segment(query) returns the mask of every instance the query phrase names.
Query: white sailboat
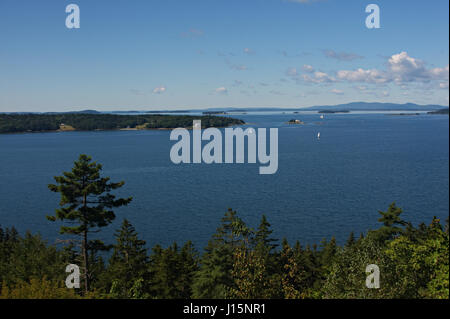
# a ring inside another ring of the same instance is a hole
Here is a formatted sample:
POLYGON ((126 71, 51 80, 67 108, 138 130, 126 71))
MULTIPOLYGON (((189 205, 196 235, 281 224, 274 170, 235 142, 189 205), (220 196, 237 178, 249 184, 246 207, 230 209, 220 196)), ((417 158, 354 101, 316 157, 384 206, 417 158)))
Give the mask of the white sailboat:
POLYGON ((320 115, 320 119, 324 119, 324 115, 322 115, 324 114, 320 115))
POLYGON ((317 135, 317 138, 320 139, 321 134, 320 131, 317 135))

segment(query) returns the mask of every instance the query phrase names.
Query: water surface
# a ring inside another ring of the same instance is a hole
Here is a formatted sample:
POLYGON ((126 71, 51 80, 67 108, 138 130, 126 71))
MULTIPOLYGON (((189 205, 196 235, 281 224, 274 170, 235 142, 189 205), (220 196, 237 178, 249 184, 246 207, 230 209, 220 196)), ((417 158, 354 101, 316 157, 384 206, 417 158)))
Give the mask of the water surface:
POLYGON ((274 229, 276 238, 286 237, 290 241, 299 240, 303 243, 313 243, 334 235, 341 241, 345 240, 350 232, 364 232, 377 226, 378 210, 385 210, 393 200, 405 210, 404 218, 415 223, 429 222, 433 216, 447 219, 449 207, 449 116, 432 115, 398 116, 374 113, 327 114, 322 122, 316 113, 297 114, 273 112, 235 115, 255 127, 279 127, 279 169, 275 175, 258 175, 259 164, 174 165, 169 159, 169 151, 174 142, 169 141, 170 131, 123 131, 44 133, 0 135, 0 224, 40 233, 51 242, 58 238, 58 225, 47 221, 44 215, 53 213, 60 199, 47 188, 53 177, 71 168, 74 160, 82 153, 88 154, 104 165, 104 174, 115 180, 123 180, 127 182, 120 192, 124 196, 132 195, 135 199, 129 206, 118 211, 115 223, 102 232, 102 237, 111 238, 112 233, 123 218, 129 219, 149 245, 193 240, 199 249, 204 246, 214 231, 228 207, 236 209, 241 217, 253 227, 257 226, 262 214, 266 214, 274 229), (305 121, 307 125, 287 125, 287 121, 295 117, 305 121), (317 140, 317 132, 321 132, 321 139, 317 140))

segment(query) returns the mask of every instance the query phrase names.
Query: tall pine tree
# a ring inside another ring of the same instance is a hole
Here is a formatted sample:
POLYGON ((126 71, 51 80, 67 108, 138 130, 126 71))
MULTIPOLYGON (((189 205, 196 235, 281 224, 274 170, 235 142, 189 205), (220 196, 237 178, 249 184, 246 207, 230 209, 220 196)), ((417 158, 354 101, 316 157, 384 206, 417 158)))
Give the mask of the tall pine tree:
POLYGON ((47 216, 48 220, 53 221, 60 220, 71 226, 63 225, 60 229, 60 233, 74 235, 81 237, 81 253, 83 265, 84 281, 84 289, 86 294, 89 291, 90 275, 88 249, 90 244, 89 239, 89 233, 98 232, 103 227, 107 226, 115 219, 115 215, 112 209, 126 205, 130 203, 133 198, 117 198, 110 192, 123 186, 125 182, 111 183, 109 177, 101 177, 100 173, 103 165, 92 162, 92 158, 86 155, 80 155, 79 159, 74 163, 74 166, 70 172, 64 172, 62 176, 55 177, 56 184, 47 185, 52 192, 60 193, 61 197, 60 204, 60 208, 56 210, 55 216, 47 216))

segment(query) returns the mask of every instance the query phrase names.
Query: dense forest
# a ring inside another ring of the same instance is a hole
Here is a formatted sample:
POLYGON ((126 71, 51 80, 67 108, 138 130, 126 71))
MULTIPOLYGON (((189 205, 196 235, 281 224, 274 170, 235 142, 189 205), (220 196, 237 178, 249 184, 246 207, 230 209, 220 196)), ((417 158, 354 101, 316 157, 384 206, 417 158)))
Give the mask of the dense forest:
POLYGON ((47 216, 48 220, 62 223, 60 232, 76 239, 50 245, 40 237, 29 232, 21 236, 14 228, 0 228, 0 298, 131 298, 135 299, 156 298, 177 299, 200 298, 250 299, 259 298, 297 299, 342 298, 449 298, 449 230, 448 219, 444 226, 436 217, 427 224, 414 225, 404 220, 402 210, 393 203, 384 211, 374 212, 374 218, 378 215, 380 227, 357 236, 350 234, 345 244, 339 246, 334 238, 324 240, 317 245, 303 245, 273 238, 271 225, 263 214, 259 226, 252 230, 231 208, 226 212, 207 246, 200 252, 189 242, 163 247, 155 244, 150 252, 130 221, 125 218, 109 244, 95 238, 98 231, 107 226, 116 218, 112 209, 129 204, 133 198, 116 198, 111 192, 123 186, 123 182, 114 183, 100 174, 103 167, 82 154, 71 171, 55 178, 55 184, 49 185, 49 190, 61 194, 60 205, 53 216, 47 216), (82 284, 79 290, 65 288, 66 268, 67 264, 78 264, 82 270, 82 284), (380 270, 380 289, 366 288, 366 267, 370 264, 377 264, 380 270))
POLYGON ((49 114, 0 114, 0 133, 38 132, 45 131, 68 130, 82 130, 86 131, 93 130, 109 130, 130 128, 149 129, 167 128, 169 129, 181 127, 186 128, 192 127, 193 120, 202 120, 202 127, 224 127, 232 125, 240 125, 245 123, 241 120, 226 117, 208 116, 163 115, 150 114, 148 115, 129 115, 82 113, 62 113, 56 114, 53 113, 49 114))

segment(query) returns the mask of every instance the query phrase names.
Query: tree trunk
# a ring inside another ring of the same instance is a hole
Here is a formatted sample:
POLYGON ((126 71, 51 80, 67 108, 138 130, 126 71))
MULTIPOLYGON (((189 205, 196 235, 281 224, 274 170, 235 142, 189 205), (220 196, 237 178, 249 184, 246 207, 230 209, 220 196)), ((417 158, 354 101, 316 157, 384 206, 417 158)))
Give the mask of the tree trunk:
POLYGON ((89 290, 89 274, 88 261, 87 242, 88 244, 87 237, 87 231, 86 229, 83 233, 82 251, 84 267, 84 277, 85 289, 85 293, 87 294, 89 290))
MULTIPOLYGON (((83 260, 85 272, 84 273, 85 293, 86 294, 88 293, 89 289, 89 271, 88 262, 89 264, 88 257, 88 242, 87 233, 88 231, 86 221, 84 221, 84 228, 83 235, 82 250, 83 260)), ((85 209, 87 206, 87 196, 85 195, 83 199, 83 205, 85 209)))

